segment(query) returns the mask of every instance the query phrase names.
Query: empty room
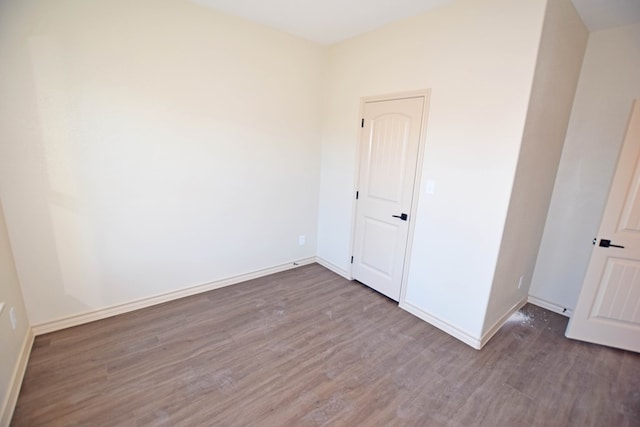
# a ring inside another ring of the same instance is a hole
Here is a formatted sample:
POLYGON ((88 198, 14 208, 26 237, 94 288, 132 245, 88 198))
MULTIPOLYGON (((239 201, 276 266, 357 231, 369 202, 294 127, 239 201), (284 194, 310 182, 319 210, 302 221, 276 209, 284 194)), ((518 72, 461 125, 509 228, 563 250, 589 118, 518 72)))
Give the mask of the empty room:
POLYGON ((255 0, 1 0, 0 5, 0 426, 640 426, 640 198, 640 63, 640 2, 625 0, 347 0, 262 2, 255 0))

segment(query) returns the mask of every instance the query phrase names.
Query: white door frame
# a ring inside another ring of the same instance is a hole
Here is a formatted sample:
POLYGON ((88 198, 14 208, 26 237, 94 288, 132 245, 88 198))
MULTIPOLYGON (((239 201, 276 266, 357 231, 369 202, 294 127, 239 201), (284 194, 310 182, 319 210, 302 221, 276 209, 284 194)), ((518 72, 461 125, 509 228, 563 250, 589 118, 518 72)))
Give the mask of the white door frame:
MULTIPOLYGON (((400 303, 405 300, 406 290, 406 284, 408 276, 415 225, 422 173, 428 117, 431 89, 399 92, 375 96, 361 97, 360 104, 358 122, 358 136, 356 140, 356 162, 354 180, 354 187, 352 193, 353 200, 352 205, 351 222, 350 251, 351 257, 354 251, 357 214, 356 192, 359 187, 361 146, 362 144, 362 135, 361 120, 364 116, 364 107, 367 102, 387 101, 420 97, 424 97, 423 111, 419 136, 418 155, 416 166, 416 172, 412 190, 413 192, 409 218, 407 243, 404 260, 401 284, 400 303)), ((354 266, 350 261, 349 266, 349 279, 354 280, 352 272, 354 266)))

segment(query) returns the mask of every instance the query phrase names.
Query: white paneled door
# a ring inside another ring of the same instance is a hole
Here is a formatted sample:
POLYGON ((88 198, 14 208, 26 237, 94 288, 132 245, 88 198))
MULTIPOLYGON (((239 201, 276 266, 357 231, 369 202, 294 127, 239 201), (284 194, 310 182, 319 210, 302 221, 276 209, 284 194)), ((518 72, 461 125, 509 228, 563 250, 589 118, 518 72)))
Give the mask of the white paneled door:
POLYGON ((640 101, 636 99, 607 203, 579 299, 566 332, 567 337, 624 349, 640 352, 640 101))
POLYGON ((426 99, 426 95, 421 96, 370 102, 364 102, 359 155, 359 170, 352 277, 394 300, 399 301, 409 233, 413 195, 426 99))

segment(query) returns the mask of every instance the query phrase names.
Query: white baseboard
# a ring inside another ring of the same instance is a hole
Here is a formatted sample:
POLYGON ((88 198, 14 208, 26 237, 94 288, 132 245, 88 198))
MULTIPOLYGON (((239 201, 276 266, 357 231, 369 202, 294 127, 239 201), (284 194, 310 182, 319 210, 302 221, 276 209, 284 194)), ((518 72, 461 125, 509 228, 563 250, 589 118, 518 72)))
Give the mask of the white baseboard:
POLYGON ((19 358, 14 368, 12 376, 9 385, 9 389, 0 409, 0 427, 9 427, 17 401, 33 344, 35 336, 32 329, 30 327, 24 339, 19 358))
POLYGON ((491 326, 488 331, 484 333, 481 339, 480 347, 483 347, 498 331, 513 314, 524 306, 527 302, 527 297, 524 297, 519 301, 512 307, 491 326))
POLYGON ((252 272, 223 279, 193 286, 187 288, 112 306, 33 325, 33 332, 36 336, 110 317, 170 301, 220 288, 295 268, 316 262, 315 256, 271 267, 258 270, 252 272))
POLYGON ((353 280, 352 276, 351 276, 350 272, 347 271, 324 259, 316 256, 315 258, 315 262, 343 277, 348 280, 353 280))
POLYGON ((406 301, 400 303, 400 308, 401 308, 452 336, 477 350, 481 350, 482 344, 481 339, 473 336, 462 330, 428 313, 406 301))
POLYGON ((566 308, 554 303, 529 295, 528 302, 532 304, 548 310, 570 318, 573 312, 573 310, 566 308))

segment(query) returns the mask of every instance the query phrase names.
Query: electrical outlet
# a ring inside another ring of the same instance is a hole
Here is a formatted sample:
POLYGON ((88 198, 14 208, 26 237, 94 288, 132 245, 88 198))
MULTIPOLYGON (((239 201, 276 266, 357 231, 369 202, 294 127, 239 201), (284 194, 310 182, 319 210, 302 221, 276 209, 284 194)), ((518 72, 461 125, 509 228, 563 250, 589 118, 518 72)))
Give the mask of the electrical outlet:
POLYGON ((14 307, 11 307, 9 311, 10 319, 13 330, 15 330, 17 326, 17 320, 14 307))
POLYGON ((301 246, 305 245, 306 241, 306 236, 304 235, 300 235, 299 238, 299 246, 301 246))
POLYGON ((524 275, 521 275, 519 279, 518 288, 519 289, 520 289, 523 283, 524 275))

